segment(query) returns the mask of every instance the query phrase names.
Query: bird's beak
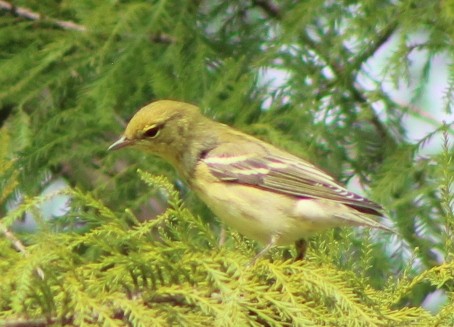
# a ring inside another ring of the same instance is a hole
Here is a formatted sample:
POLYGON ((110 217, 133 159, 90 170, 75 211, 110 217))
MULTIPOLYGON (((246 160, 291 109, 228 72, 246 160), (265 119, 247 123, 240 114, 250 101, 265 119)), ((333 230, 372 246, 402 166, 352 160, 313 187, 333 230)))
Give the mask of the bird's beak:
POLYGON ((112 150, 116 150, 130 145, 133 143, 132 141, 125 138, 125 136, 123 136, 111 145, 109 146, 108 151, 112 150))

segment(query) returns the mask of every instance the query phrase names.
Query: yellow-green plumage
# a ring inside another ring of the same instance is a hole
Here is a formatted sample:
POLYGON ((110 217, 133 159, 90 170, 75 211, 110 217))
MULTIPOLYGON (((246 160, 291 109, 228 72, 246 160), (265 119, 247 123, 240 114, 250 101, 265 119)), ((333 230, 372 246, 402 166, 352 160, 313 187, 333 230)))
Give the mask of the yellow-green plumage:
POLYGON ((381 207, 373 202, 353 193, 336 183, 334 179, 322 170, 304 160, 290 154, 267 143, 203 116, 197 107, 186 103, 167 100, 161 100, 150 104, 139 110, 129 123, 122 138, 112 145, 111 149, 132 145, 160 156, 171 163, 197 194, 222 221, 246 236, 267 245, 286 244, 308 237, 320 231, 337 226, 348 225, 366 226, 387 229, 373 218, 381 215, 381 207))

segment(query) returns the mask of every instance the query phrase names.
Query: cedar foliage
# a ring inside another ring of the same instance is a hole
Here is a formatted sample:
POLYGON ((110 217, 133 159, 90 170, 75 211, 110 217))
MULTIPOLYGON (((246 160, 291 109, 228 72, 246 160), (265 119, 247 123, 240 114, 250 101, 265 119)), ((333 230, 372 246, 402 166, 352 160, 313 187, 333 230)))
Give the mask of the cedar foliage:
MULTIPOLYGON (((416 85, 415 100, 425 88, 434 56, 443 55, 453 60, 454 2, 425 0, 375 1, 169 1, 44 1, 0 2, 0 218, 0 324, 12 326, 78 325, 131 326, 450 326, 454 324, 454 242, 452 125, 433 122, 433 131, 416 143, 407 138, 404 117, 426 118, 424 112, 411 105, 396 103, 382 88, 382 80, 416 85), (314 237, 305 262, 294 262, 292 248, 277 248, 252 267, 246 266, 259 246, 228 229, 224 246, 219 246, 220 225, 162 161, 130 150, 106 154, 106 147, 118 137, 127 121, 139 107, 153 100, 168 98, 199 104, 206 114, 318 163, 344 183, 356 176, 368 195, 385 206, 399 235, 360 229, 338 229, 314 237), (397 51, 390 54, 380 80, 371 80, 367 88, 358 79, 368 75, 368 62, 392 36, 398 39, 397 51), (65 214, 46 221, 40 207, 47 200, 63 195, 69 197, 65 214), (430 314, 421 304, 436 289, 447 297, 438 311, 430 314), (409 68, 414 51, 426 52, 428 58, 416 82, 409 68), (443 150, 425 157, 420 154, 429 139, 443 140, 443 150), (33 215, 39 227, 31 233, 15 228, 25 215, 33 215), (286 75, 285 85, 277 87, 262 78, 271 69, 286 75), (69 187, 56 193, 41 193, 49 184, 63 177, 69 187), (415 43, 414 32, 425 34, 415 43)), ((451 64, 444 102, 448 113, 453 111, 454 69, 451 64)))

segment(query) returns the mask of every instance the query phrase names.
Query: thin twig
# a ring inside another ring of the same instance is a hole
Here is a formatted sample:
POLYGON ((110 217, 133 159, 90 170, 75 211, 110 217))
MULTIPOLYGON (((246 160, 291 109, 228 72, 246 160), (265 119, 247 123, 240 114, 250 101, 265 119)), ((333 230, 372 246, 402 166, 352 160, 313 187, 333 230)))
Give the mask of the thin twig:
MULTIPOLYGON (((66 21, 52 18, 48 17, 24 7, 17 7, 10 3, 2 0, 0 0, 0 10, 8 11, 17 16, 27 19, 37 21, 41 21, 53 24, 63 29, 77 31, 82 32, 86 32, 88 29, 84 26, 71 21, 66 21)), ((156 43, 171 44, 176 42, 176 39, 172 36, 163 32, 159 32, 151 36, 150 39, 151 41, 156 43)))
POLYGON ((0 222, 0 230, 5 236, 8 240, 10 240, 13 246, 17 251, 22 253, 24 254, 26 253, 26 249, 22 242, 7 228, 0 222))
POLYGON ((0 326, 9 327, 44 327, 56 324, 58 323, 62 325, 73 325, 74 318, 72 317, 61 318, 53 317, 48 317, 44 318, 40 318, 20 319, 10 319, 0 320, 0 326))
POLYGON ((153 41, 155 43, 169 44, 176 43, 176 38, 170 35, 165 33, 160 32, 151 36, 151 41, 153 41))
MULTIPOLYGON (((5 226, 0 222, 0 232, 4 234, 7 239, 11 242, 14 248, 25 256, 28 256, 28 251, 27 253, 26 248, 20 240, 5 226)), ((44 273, 42 269, 38 267, 37 269, 36 267, 36 271, 38 275, 41 279, 44 279, 44 273)))
POLYGON ((17 7, 10 3, 5 1, 0 0, 0 10, 8 11, 17 16, 32 20, 39 21, 47 21, 61 28, 69 30, 74 30, 82 32, 86 32, 88 30, 85 26, 75 23, 71 21, 67 21, 50 18, 33 11, 27 8, 21 7, 17 7))

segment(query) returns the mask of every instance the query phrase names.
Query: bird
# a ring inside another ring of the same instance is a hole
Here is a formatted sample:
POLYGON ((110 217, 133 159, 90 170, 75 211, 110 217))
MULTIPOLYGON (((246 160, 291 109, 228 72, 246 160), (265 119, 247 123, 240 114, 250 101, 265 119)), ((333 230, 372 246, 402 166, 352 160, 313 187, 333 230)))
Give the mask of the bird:
POLYGON ((332 228, 346 226, 363 226, 393 231, 377 220, 384 216, 383 209, 379 204, 346 189, 330 175, 315 165, 259 139, 204 116, 197 106, 183 102, 171 100, 159 100, 149 104, 138 110, 129 122, 122 136, 107 149, 116 150, 121 148, 130 147, 159 156, 171 164, 180 176, 197 195, 223 223, 241 234, 262 244, 264 248, 256 255, 254 262, 274 247, 295 243, 297 247, 297 258, 304 258, 307 246, 307 239, 315 234, 332 228))

